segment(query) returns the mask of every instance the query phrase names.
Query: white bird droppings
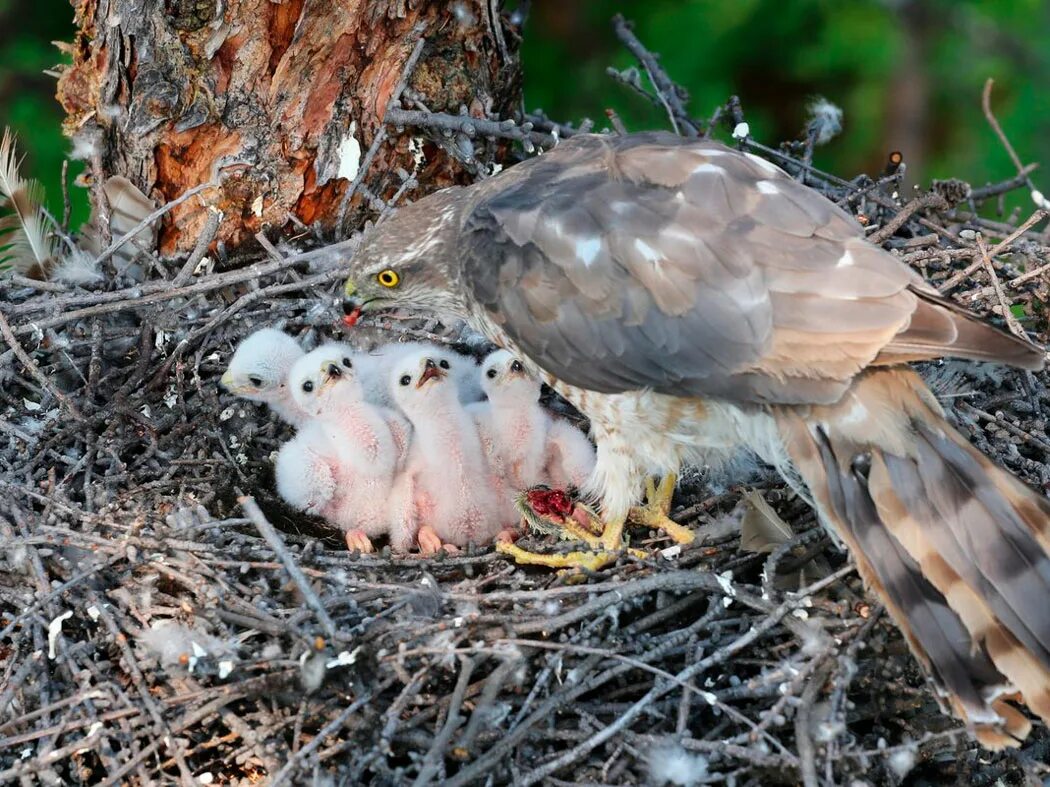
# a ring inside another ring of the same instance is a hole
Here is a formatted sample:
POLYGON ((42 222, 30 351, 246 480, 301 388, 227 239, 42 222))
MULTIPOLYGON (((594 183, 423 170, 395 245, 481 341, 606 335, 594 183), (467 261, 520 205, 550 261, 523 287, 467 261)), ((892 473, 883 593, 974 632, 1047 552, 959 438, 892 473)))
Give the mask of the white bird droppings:
POLYGON ((53 661, 56 657, 56 649, 57 639, 61 632, 62 622, 72 616, 72 611, 67 611, 51 620, 48 627, 48 658, 53 661))
POLYGON ((361 649, 360 646, 350 651, 342 651, 333 659, 328 660, 325 665, 328 670, 340 666, 346 666, 354 664, 361 649))
POLYGON ((361 146, 355 136, 356 130, 356 121, 350 124, 347 137, 342 140, 338 149, 339 163, 337 177, 352 181, 356 178, 360 168, 361 152, 361 146))
POLYGON ((744 139, 750 135, 750 130, 748 122, 740 122, 735 127, 732 133, 732 137, 739 140, 744 139))

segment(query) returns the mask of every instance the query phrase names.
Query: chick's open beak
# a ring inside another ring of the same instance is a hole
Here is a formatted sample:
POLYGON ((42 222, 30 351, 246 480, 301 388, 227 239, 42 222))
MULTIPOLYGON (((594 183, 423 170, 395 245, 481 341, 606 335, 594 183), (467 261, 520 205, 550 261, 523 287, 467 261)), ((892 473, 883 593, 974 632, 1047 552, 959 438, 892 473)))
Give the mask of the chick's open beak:
POLYGON ((232 372, 228 369, 222 376, 220 382, 221 385, 228 390, 231 390, 234 384, 234 378, 232 372))
POLYGON ((324 361, 320 367, 321 383, 322 388, 334 383, 342 377, 342 369, 340 365, 333 361, 324 361))
POLYGON ((421 388, 429 379, 443 379, 447 374, 435 364, 433 360, 427 359, 425 363, 424 371, 420 377, 416 387, 421 388))

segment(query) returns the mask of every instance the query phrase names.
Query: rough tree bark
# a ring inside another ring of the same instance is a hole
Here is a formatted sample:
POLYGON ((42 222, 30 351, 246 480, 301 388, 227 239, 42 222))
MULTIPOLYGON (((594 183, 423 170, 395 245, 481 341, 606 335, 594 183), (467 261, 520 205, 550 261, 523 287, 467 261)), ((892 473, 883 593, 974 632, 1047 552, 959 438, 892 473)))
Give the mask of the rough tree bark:
MULTIPOLYGON (((340 203, 376 133, 420 36, 427 40, 407 85, 431 111, 509 114, 519 107, 518 33, 498 11, 499 0, 422 1, 407 0, 74 0, 78 33, 72 47, 73 63, 59 79, 58 96, 67 113, 66 131, 74 140, 74 149, 88 159, 95 184, 122 175, 160 204, 215 178, 220 186, 179 206, 167 217, 158 237, 158 250, 166 255, 191 249, 207 218, 206 203, 224 213, 216 240, 233 249, 267 228, 293 229, 296 220, 334 231, 340 203)), ((403 137, 381 147, 361 181, 362 191, 387 197, 401 185, 397 168, 415 174, 421 194, 463 180, 464 170, 437 145, 403 137)), ((362 197, 356 193, 350 210, 359 223, 362 197)))

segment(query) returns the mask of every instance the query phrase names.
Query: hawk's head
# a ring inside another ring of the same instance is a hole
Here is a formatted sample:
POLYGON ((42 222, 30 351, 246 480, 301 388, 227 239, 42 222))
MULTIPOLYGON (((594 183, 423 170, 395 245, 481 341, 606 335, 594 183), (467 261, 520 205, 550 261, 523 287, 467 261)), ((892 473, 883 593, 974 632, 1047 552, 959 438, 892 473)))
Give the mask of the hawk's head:
POLYGON ((366 234, 350 262, 351 272, 344 289, 344 309, 347 325, 353 325, 362 313, 403 307, 461 314, 465 312, 465 303, 457 293, 458 263, 455 246, 463 200, 461 188, 455 187, 438 192, 403 208, 393 217, 381 222, 366 234))

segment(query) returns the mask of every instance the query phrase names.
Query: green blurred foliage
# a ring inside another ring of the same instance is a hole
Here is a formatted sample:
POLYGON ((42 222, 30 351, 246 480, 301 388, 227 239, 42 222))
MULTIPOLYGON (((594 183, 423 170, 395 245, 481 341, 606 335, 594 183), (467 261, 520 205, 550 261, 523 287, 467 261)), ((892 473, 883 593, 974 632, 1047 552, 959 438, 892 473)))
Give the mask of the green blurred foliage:
MULTIPOLYGON (((62 110, 55 98, 55 78, 43 72, 67 60, 51 41, 71 41, 74 31, 72 8, 68 0, 41 0, 31 3, 24 0, 0 0, 0 126, 8 126, 17 134, 19 155, 24 156, 21 176, 41 181, 47 192, 49 210, 60 220, 64 211, 61 183, 62 164, 70 147, 61 132, 62 110)), ((76 228, 89 217, 89 203, 84 189, 69 185, 72 206, 71 227, 76 228)), ((72 162, 68 172, 70 183, 83 168, 83 164, 72 162)))
MULTIPOLYGON (((607 76, 604 70, 636 65, 614 36, 610 18, 619 11, 635 22, 637 35, 660 56, 670 76, 689 90, 691 113, 704 120, 732 94, 740 95, 754 137, 769 144, 801 136, 809 100, 820 94, 844 109, 845 132, 817 152, 815 164, 845 177, 880 171, 890 150, 904 151, 911 182, 924 184, 932 177, 960 177, 976 184, 1012 176, 1013 166, 981 115, 980 94, 985 78, 995 77, 994 109, 1023 160, 1050 163, 1050 5, 1042 0, 665 0, 533 0, 523 46, 527 108, 541 107, 558 120, 596 119, 599 128, 606 124, 603 111, 612 107, 632 130, 668 127, 664 113, 607 76)), ((42 73, 64 60, 51 41, 73 38, 72 10, 68 0, 0 0, 0 123, 14 127, 26 156, 23 173, 45 182, 52 211, 61 214, 60 172, 69 145, 60 132, 61 111, 54 99, 54 78, 42 73)), ((72 186, 75 228, 88 214, 85 191, 72 186)), ((1037 172, 1034 179, 1050 193, 1050 174, 1037 172)), ((81 169, 72 165, 70 179, 81 169)))
MULTIPOLYGON (((525 106, 544 109, 553 119, 578 121, 587 116, 606 126, 604 110, 614 108, 630 130, 668 127, 664 113, 606 75, 607 66, 623 69, 636 64, 615 38, 610 19, 618 12, 634 22, 636 34, 649 49, 658 53, 668 74, 691 94, 690 109, 695 118, 705 119, 732 94, 739 95, 754 137, 768 144, 802 137, 809 101, 820 94, 844 110, 844 133, 817 152, 814 163, 844 177, 881 171, 891 150, 902 150, 909 167, 909 182, 924 184, 931 178, 959 177, 975 184, 1011 177, 1016 171, 982 115, 979 97, 986 77, 996 79, 992 106, 1023 161, 1050 164, 1050 4, 1040 0, 855 0, 846 3, 832 0, 646 0, 642 2, 534 0, 524 39, 525 106)), ((1050 176, 1037 171, 1034 179, 1050 187, 1050 176)))

